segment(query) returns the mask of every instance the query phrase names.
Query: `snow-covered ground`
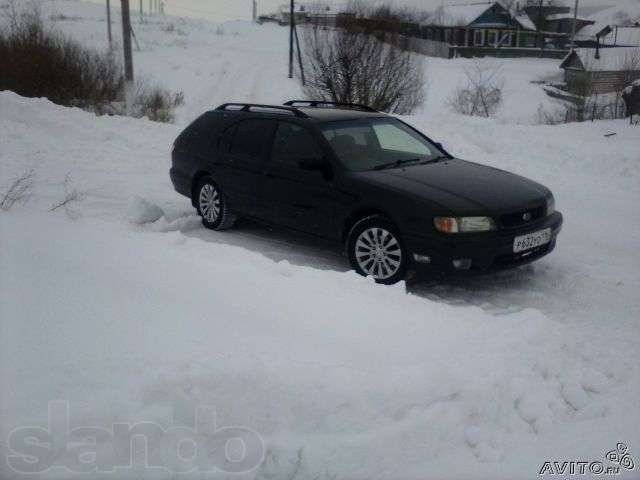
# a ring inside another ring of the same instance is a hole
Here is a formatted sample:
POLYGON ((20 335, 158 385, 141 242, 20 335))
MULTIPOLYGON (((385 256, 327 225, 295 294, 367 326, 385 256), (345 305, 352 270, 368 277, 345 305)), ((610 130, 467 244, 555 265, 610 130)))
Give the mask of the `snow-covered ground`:
MULTIPOLYGON (((383 288, 348 271, 345 259, 327 245, 245 222, 225 234, 203 230, 188 201, 173 192, 168 178, 169 148, 184 124, 207 107, 229 100, 276 102, 302 95, 296 81, 286 79, 286 32, 278 27, 157 17, 134 27, 143 51, 135 53, 136 70, 186 94, 175 126, 117 117, 101 117, 0 91, 0 188, 27 169, 36 173, 31 201, 0 214, 0 455, 17 454, 7 442, 10 431, 24 425, 46 427, 48 401, 68 401, 71 427, 94 426, 109 429, 117 422, 154 422, 165 427, 193 424, 195 408, 215 407, 217 427, 236 425, 258 433, 265 449, 251 450, 264 460, 239 478, 274 479, 537 478, 544 461, 599 460, 620 441, 628 444, 637 466, 616 478, 638 478, 640 459, 640 273, 640 212, 640 130, 621 121, 549 126, 533 125, 538 104, 548 101, 533 80, 555 73, 558 63, 550 60, 500 60, 505 77, 505 104, 495 120, 457 116, 446 109, 446 98, 462 77, 467 60, 429 60, 429 97, 419 113, 405 119, 441 141, 455 155, 513 171, 546 184, 554 191, 566 221, 556 252, 534 264, 514 271, 471 279, 383 288), (50 213, 48 209, 65 196, 65 188, 80 191, 82 200, 50 213)), ((79 18, 57 22, 59 28, 99 48, 105 47, 103 9, 78 1, 47 2, 52 11, 79 18)), ((174 478, 178 463, 165 446, 150 443, 172 470, 122 470, 109 478, 174 478)), ((99 459, 115 463, 112 440, 98 440, 99 459)), ((70 478, 68 471, 56 467, 35 477, 70 478)), ((192 478, 229 477, 221 470, 206 474, 195 468, 192 478)), ((5 462, 0 462, 0 479, 18 477, 5 462)), ((56 456, 56 465, 68 465, 73 451, 56 456)))

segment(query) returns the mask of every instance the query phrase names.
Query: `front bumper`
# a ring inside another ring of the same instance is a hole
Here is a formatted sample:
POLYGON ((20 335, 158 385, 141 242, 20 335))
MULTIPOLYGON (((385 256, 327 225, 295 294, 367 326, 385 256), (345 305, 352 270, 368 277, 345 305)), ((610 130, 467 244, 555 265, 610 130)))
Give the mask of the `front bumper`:
POLYGON ((563 217, 559 211, 526 225, 515 228, 503 229, 490 232, 448 235, 437 233, 427 237, 410 236, 405 239, 412 261, 415 254, 430 258, 428 263, 420 263, 413 261, 413 267, 417 270, 425 270, 433 272, 468 274, 485 272, 515 267, 532 262, 550 253, 555 247, 557 237, 562 227, 563 217), (523 252, 513 253, 513 243, 515 237, 542 230, 547 228, 551 228, 551 240, 546 244, 523 252), (470 268, 465 269, 454 268, 453 261, 458 259, 471 259, 470 268))

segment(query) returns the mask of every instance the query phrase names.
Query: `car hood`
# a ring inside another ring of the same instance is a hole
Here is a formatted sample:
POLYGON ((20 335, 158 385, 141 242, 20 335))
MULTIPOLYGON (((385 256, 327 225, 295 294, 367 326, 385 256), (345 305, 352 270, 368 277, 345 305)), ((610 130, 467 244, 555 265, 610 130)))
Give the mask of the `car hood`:
POLYGON ((405 193, 460 214, 481 214, 486 213, 497 214, 540 206, 550 194, 547 188, 529 179, 498 169, 458 159, 452 159, 433 163, 374 171, 361 172, 371 181, 381 186, 405 193))

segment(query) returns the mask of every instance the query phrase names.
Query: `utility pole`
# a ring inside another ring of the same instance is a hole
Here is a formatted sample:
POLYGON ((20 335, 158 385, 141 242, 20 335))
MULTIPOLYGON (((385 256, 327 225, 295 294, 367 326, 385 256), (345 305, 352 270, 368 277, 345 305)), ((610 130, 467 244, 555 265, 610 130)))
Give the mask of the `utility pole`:
POLYGON ((575 43, 574 43, 576 31, 577 16, 578 6, 579 0, 575 0, 574 11, 574 15, 572 28, 571 43, 571 52, 573 52, 575 43))
POLYGON ((106 0, 107 20, 107 31, 109 47, 110 51, 112 48, 112 36, 111 21, 111 17, 110 0, 106 0))
POLYGON ((296 42, 297 53, 300 71, 302 84, 304 86, 306 85, 306 81, 305 76, 304 69, 302 61, 302 56, 300 46, 299 38, 296 26, 294 25, 295 42, 296 42))
POLYGON ((290 0, 290 28, 289 51, 289 78, 293 78, 294 64, 294 51, 293 53, 294 45, 294 36, 295 18, 294 20, 295 9, 294 0, 290 0))
POLYGON ((143 23, 143 0, 139 0, 139 9, 140 23, 143 23))
POLYGON ((252 11, 252 16, 253 22, 256 22, 257 18, 257 0, 253 0, 252 4, 253 8, 252 11))
POLYGON ((131 36, 131 30, 130 11, 129 0, 121 0, 122 17, 123 39, 124 55, 125 77, 126 82, 130 84, 133 82, 134 78, 131 36))
POLYGON ((537 16, 538 23, 538 29, 539 33, 538 37, 540 44, 540 57, 543 53, 544 43, 544 38, 543 29, 546 28, 546 24, 543 13, 543 0, 539 0, 538 17, 537 16))

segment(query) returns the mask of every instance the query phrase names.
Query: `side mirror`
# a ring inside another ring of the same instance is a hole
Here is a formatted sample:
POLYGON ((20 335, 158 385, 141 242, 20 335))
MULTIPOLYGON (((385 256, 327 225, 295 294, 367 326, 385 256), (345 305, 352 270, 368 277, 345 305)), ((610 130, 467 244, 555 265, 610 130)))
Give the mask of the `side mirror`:
POLYGON ((299 161, 298 165, 301 170, 312 171, 323 171, 329 167, 329 164, 325 158, 319 157, 315 157, 313 158, 306 158, 299 161))

